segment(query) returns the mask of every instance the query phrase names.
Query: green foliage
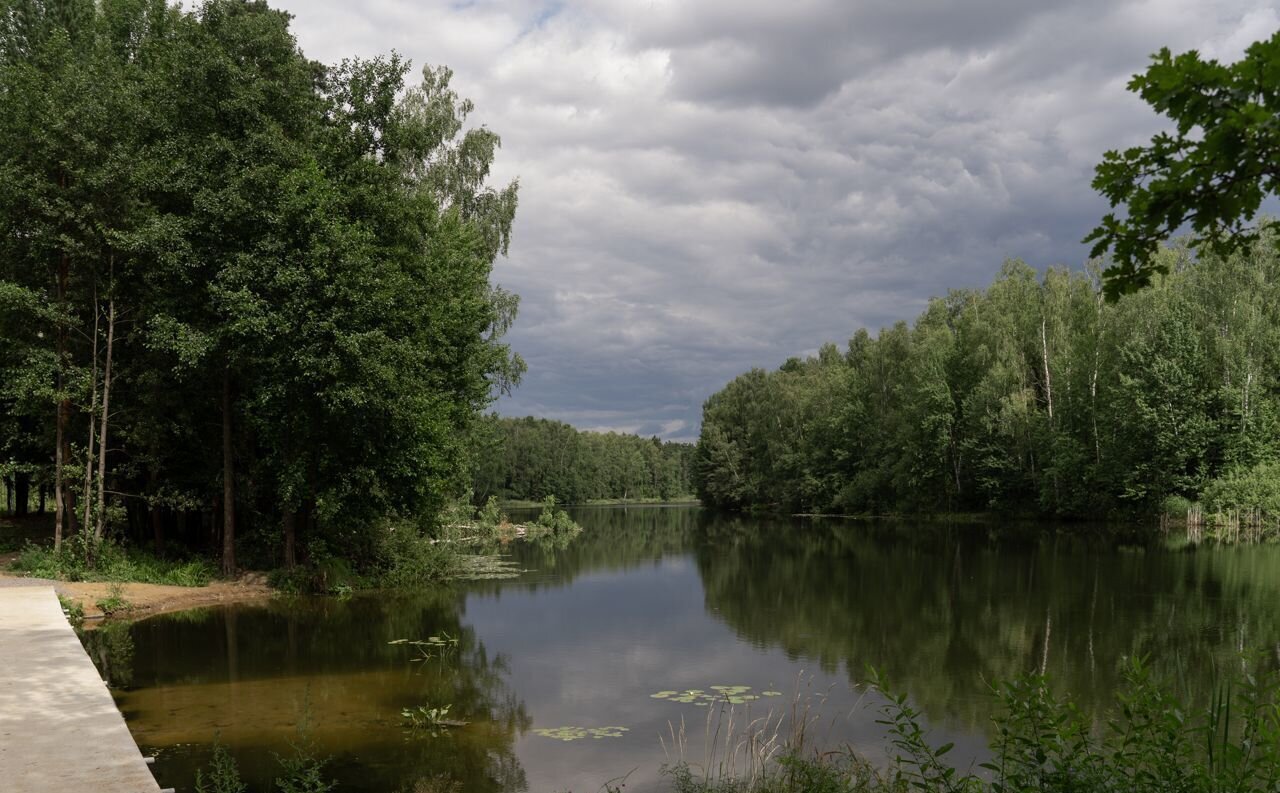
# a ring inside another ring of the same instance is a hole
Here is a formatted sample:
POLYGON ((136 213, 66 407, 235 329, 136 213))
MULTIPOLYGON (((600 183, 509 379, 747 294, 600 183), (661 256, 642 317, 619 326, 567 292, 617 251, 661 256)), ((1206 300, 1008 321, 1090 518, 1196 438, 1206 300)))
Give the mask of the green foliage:
POLYGON ((192 587, 206 586, 216 575, 216 568, 206 559, 177 560, 160 558, 137 549, 127 551, 111 540, 95 544, 85 535, 77 535, 57 550, 29 542, 11 566, 12 570, 34 577, 73 581, 96 581, 161 584, 192 587), (92 568, 87 558, 96 559, 92 568))
POLYGON ((1238 467, 1227 471, 1207 484, 1202 494, 1207 507, 1212 511, 1223 512, 1230 510, 1259 508, 1274 520, 1280 520, 1280 461, 1268 461, 1249 467, 1238 467))
POLYGON ((315 757, 313 748, 303 740, 294 746, 293 752, 288 755, 277 755, 277 760, 281 768, 281 774, 275 779, 275 786, 279 793, 328 793, 336 788, 336 783, 325 778, 323 771, 326 762, 315 757))
POLYGON ((78 602, 67 598, 59 594, 58 599, 63 612, 71 626, 78 629, 82 626, 84 618, 84 610, 82 605, 78 602))
POLYGON ((1273 539, 1280 531, 1280 461, 1268 461, 1249 467, 1240 466, 1230 469, 1208 483, 1203 490, 1202 498, 1215 523, 1222 523, 1228 520, 1240 521, 1242 512, 1245 520, 1259 524, 1251 528, 1263 531, 1273 539))
POLYGON ((241 779, 237 763, 223 745, 215 738, 212 757, 209 766, 205 769, 197 769, 196 774, 195 789, 196 793, 247 793, 248 787, 241 779), (208 776, 204 775, 207 769, 208 776))
POLYGON ((1176 55, 1162 48, 1145 72, 1134 76, 1127 87, 1175 124, 1174 134, 1162 132, 1153 137, 1149 146, 1106 152, 1092 185, 1115 206, 1125 205, 1127 217, 1108 214, 1085 240, 1094 243, 1092 257, 1113 250, 1116 264, 1107 272, 1106 291, 1113 298, 1148 285, 1156 274, 1169 273, 1169 263, 1157 255, 1159 245, 1189 222, 1197 237, 1194 244, 1222 255, 1242 249, 1257 238, 1257 229, 1248 229, 1266 195, 1280 194, 1275 162, 1280 161, 1280 130, 1274 121, 1280 112, 1280 95, 1275 90, 1280 64, 1280 36, 1278 32, 1268 40, 1252 43, 1242 60, 1230 65, 1204 59, 1194 50, 1176 55))
POLYGON ((737 377, 705 402, 694 472, 700 498, 707 504, 731 508, 868 514, 989 511, 1083 518, 1154 513, 1168 496, 1193 500, 1219 475, 1280 457, 1280 254, 1268 239, 1225 259, 1207 255, 1194 262, 1178 249, 1161 252, 1173 269, 1158 285, 1117 303, 1104 302, 1096 269, 1084 274, 1052 269, 1040 276, 1023 262, 1009 262, 986 290, 955 291, 932 302, 912 327, 902 322, 874 336, 860 329, 842 352, 830 344, 809 360, 792 359, 775 371, 754 370, 737 377))
POLYGON ((581 533, 582 527, 578 524, 562 509, 557 509, 555 496, 549 495, 543 499, 541 513, 531 526, 535 528, 546 530, 554 535, 569 534, 581 533))
POLYGON ((693 446, 624 434, 579 431, 565 423, 533 418, 504 418, 493 415, 486 418, 479 436, 486 443, 479 457, 473 486, 476 493, 509 501, 540 501, 553 494, 566 503, 579 504, 600 500, 642 501, 683 499, 693 493, 692 474, 693 446))
POLYGON ((187 7, 163 2, 77 3, 74 20, 35 0, 11 0, 0 15, 0 352, 0 468, 25 487, 58 484, 74 506, 62 520, 67 534, 86 521, 121 539, 204 548, 210 525, 235 527, 222 562, 230 573, 240 542, 264 564, 279 564, 285 532, 301 546, 319 538, 358 569, 375 563, 381 528, 393 520, 427 524, 470 477, 474 434, 483 409, 520 378, 524 363, 503 343, 519 300, 490 281, 494 260, 507 252, 518 186, 487 184, 500 141, 490 129, 468 127, 472 105, 451 89, 449 69, 425 67, 417 79, 398 55, 321 67, 299 52, 288 15, 261 2, 214 0, 187 7), (106 376, 106 339, 112 339, 110 388, 106 376))
POLYGON ((451 579, 457 574, 459 567, 458 554, 445 543, 438 543, 410 526, 405 525, 388 532, 381 547, 381 566, 377 578, 378 584, 383 587, 409 589, 424 587, 451 579))

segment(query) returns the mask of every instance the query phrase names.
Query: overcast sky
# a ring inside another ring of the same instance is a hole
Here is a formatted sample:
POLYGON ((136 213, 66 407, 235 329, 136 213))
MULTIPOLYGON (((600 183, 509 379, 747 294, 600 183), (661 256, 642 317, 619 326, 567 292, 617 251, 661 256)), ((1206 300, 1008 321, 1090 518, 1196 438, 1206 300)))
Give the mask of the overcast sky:
POLYGON ((275 0, 296 15, 293 28, 306 55, 325 62, 397 50, 416 64, 448 64, 458 91, 476 102, 474 119, 502 135, 495 181, 520 180, 520 203, 510 256, 496 264, 495 280, 521 296, 520 315, 509 339, 530 365, 522 387, 496 405, 500 413, 560 419, 581 427, 695 438, 703 399, 753 365, 772 368, 829 340, 842 344, 858 329, 913 319, 932 295, 988 284, 1006 257, 1020 257, 1037 267, 1084 264, 1082 238, 1107 208, 1089 187, 1092 169, 1105 150, 1143 142, 1162 125, 1124 85, 1162 45, 1235 61, 1247 45, 1280 29, 1274 2, 1195 0, 1036 2, 1029 0, 463 0, 275 0))

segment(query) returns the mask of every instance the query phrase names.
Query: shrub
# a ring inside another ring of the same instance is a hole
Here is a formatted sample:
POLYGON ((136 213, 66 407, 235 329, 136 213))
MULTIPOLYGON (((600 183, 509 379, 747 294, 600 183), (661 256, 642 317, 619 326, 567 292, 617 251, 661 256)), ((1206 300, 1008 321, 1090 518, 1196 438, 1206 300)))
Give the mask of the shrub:
POLYGON ((458 556, 446 543, 435 543, 408 524, 389 530, 382 544, 378 584, 390 588, 413 588, 443 581, 454 577, 458 569, 458 556))
POLYGON ((557 509, 555 496, 548 495, 542 503, 542 510, 539 516, 532 525, 535 527, 547 530, 555 534, 573 534, 581 531, 581 527, 563 509, 557 509))
POLYGON ((1229 470, 1206 486, 1202 494, 1202 499, 1211 512, 1221 512, 1256 508, 1273 517, 1280 517, 1280 461, 1261 463, 1252 467, 1239 467, 1229 470))

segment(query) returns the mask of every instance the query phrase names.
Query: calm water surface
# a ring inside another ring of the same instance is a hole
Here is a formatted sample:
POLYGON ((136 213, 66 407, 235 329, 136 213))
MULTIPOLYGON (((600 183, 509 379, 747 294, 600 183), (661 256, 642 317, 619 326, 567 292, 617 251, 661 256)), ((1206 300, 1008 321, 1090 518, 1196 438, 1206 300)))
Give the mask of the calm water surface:
POLYGON ((92 631, 86 640, 142 749, 159 757, 154 770, 161 785, 188 792, 216 737, 233 753, 254 790, 268 790, 278 755, 288 753, 301 723, 343 791, 409 791, 421 780, 453 778, 467 791, 597 791, 605 781, 629 773, 627 791, 656 789, 674 730, 685 723, 690 761, 702 761, 704 726, 720 709, 650 696, 661 691, 748 685, 761 698, 733 707, 737 722, 788 709, 795 693, 811 702, 816 739, 884 756, 877 697, 858 687, 869 665, 880 669, 924 711, 939 741, 955 741, 958 762, 980 758, 994 704, 984 682, 1042 669, 1087 710, 1098 712, 1114 693, 1125 656, 1143 654, 1159 670, 1204 697, 1216 665, 1237 664, 1240 648, 1264 648, 1273 664, 1280 649, 1280 548, 1176 551, 1160 543, 1119 546, 1031 530, 720 517, 688 507, 576 509, 586 532, 563 548, 517 543, 507 550, 526 572, 516 579, 480 582, 419 595, 287 600, 155 617, 114 631, 92 631), (450 716, 470 723, 435 735, 402 728, 401 708, 450 705, 450 716), (621 736, 561 741, 538 734, 540 727, 627 727, 621 736), (419 661, 419 649, 392 641, 434 636, 459 640, 419 661))

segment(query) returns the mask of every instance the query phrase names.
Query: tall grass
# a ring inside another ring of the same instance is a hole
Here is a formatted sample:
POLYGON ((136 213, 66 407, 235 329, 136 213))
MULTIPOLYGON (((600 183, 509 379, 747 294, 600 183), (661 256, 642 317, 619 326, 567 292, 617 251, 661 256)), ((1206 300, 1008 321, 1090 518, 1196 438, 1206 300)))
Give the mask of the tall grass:
POLYGON ((162 584, 192 587, 205 586, 215 577, 217 570, 209 560, 199 558, 179 560, 161 558, 137 549, 127 550, 110 541, 97 542, 91 547, 78 535, 71 538, 58 550, 28 542, 11 566, 11 570, 35 577, 74 581, 95 581, 162 584))
MULTIPOLYGON (((879 722, 887 728, 890 762, 877 768, 850 748, 821 752, 808 744, 807 735, 812 719, 807 709, 792 714, 788 726, 770 716, 735 725, 732 711, 721 711, 707 727, 717 737, 705 763, 696 766, 683 755, 665 771, 676 793, 1077 793, 1275 793, 1280 790, 1280 686, 1274 673, 1260 675, 1247 671, 1220 682, 1208 707, 1191 709, 1136 661, 1126 668, 1125 683, 1108 718, 1089 719, 1068 699, 1054 698, 1044 677, 1028 676, 997 687, 1001 708, 992 725, 991 760, 966 770, 948 761, 951 745, 931 743, 921 717, 904 695, 890 695, 879 722), (744 759, 726 762, 730 754, 744 759)), ((681 735, 673 730, 673 744, 682 749, 681 735)))

